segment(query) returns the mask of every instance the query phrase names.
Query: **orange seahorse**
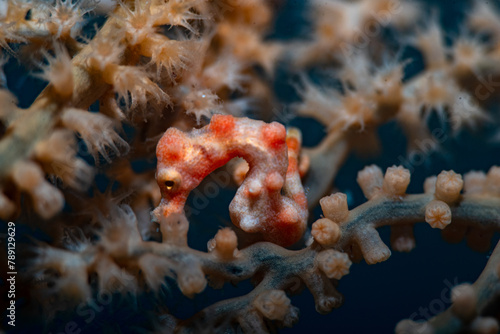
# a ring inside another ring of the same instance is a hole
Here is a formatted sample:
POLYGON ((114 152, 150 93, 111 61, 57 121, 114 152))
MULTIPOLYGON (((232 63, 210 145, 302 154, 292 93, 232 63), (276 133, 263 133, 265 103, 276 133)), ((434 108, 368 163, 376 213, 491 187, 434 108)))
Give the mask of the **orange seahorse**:
POLYGON ((161 204, 152 212, 157 219, 175 214, 183 214, 186 200, 190 192, 200 184, 203 179, 216 169, 224 165, 236 156, 246 160, 249 165, 248 172, 229 207, 232 222, 247 233, 260 233, 263 239, 283 246, 290 246, 301 238, 306 228, 308 213, 306 197, 301 182, 298 167, 298 159, 301 146, 301 135, 298 129, 289 129, 287 133, 284 126, 276 122, 268 123, 247 118, 237 118, 227 115, 214 115, 207 126, 186 133, 174 128, 168 129, 159 141, 156 151, 158 160, 156 176, 162 195, 161 204))

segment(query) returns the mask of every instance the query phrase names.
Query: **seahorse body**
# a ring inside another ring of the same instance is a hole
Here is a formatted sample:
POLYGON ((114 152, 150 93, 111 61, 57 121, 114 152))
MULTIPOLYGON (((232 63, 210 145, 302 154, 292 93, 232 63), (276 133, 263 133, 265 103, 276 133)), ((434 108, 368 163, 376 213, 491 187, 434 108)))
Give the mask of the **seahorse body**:
POLYGON ((168 129, 159 142, 156 150, 158 161, 156 178, 163 198, 153 214, 166 216, 183 213, 186 200, 190 192, 200 184, 203 179, 216 169, 222 166, 235 157, 241 157, 249 163, 249 171, 229 207, 232 223, 249 233, 260 233, 264 239, 287 247, 300 239, 306 227, 308 214, 307 202, 301 182, 298 169, 298 159, 301 143, 301 135, 297 129, 290 129, 287 133, 283 125, 275 122, 271 123, 223 115, 214 115, 207 126, 186 133, 174 128, 168 129))

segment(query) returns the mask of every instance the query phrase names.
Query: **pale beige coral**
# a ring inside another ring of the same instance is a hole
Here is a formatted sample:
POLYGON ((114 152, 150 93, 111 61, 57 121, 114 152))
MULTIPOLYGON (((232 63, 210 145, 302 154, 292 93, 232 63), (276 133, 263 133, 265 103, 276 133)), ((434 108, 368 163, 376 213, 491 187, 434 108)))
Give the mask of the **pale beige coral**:
POLYGON ((409 334, 413 333, 424 334, 435 334, 435 333, 432 327, 428 323, 424 322, 416 322, 409 319, 404 319, 399 322, 396 326, 395 331, 396 334, 409 334))
POLYGON ((443 41, 444 39, 442 35, 443 33, 441 28, 437 22, 433 17, 428 24, 426 30, 422 32, 414 38, 414 43, 422 52, 424 56, 427 67, 431 69, 441 68, 445 65, 446 61, 447 53, 443 41))
POLYGON ((443 229, 451 223, 451 211, 449 206, 445 202, 437 200, 433 200, 426 205, 425 210, 425 221, 433 228, 443 229))
POLYGON ((161 215, 157 215, 159 218, 160 229, 163 239, 163 243, 169 243, 180 246, 187 246, 187 234, 189 227, 189 223, 186 217, 183 213, 173 214, 167 217, 161 215))
POLYGON ((486 59, 487 53, 485 45, 477 38, 468 38, 462 37, 455 41, 452 49, 453 63, 455 73, 459 76, 463 76, 466 75, 472 71, 478 63, 479 64, 484 63, 486 59))
POLYGON ((158 35, 149 37, 145 42, 141 44, 141 49, 144 56, 151 58, 151 63, 156 64, 156 74, 158 78, 161 78, 162 70, 165 71, 172 83, 175 83, 176 79, 189 65, 192 59, 192 55, 201 51, 195 48, 196 45, 190 41, 181 41, 171 40, 163 36, 164 35, 158 35))
POLYGON ((471 323, 470 327, 473 332, 479 334, 495 334, 499 332, 500 328, 498 321, 498 320, 493 317, 476 317, 472 323, 471 323))
POLYGON ((130 255, 132 249, 142 242, 141 236, 137 227, 137 218, 131 207, 127 205, 121 205, 121 206, 113 208, 106 219, 102 219, 103 229, 100 236, 103 241, 103 248, 105 248, 107 253, 115 257, 126 257, 130 255))
POLYGON ((7 220, 13 215, 16 209, 16 207, 14 203, 0 190, 0 219, 7 220))
POLYGON ((84 16, 88 10, 81 5, 85 2, 74 2, 70 0, 56 0, 54 5, 47 5, 47 9, 51 18, 45 22, 45 23, 49 32, 56 38, 64 40, 78 36, 81 26, 79 23, 83 22, 84 16))
POLYGON ((65 129, 57 129, 50 134, 47 139, 39 142, 35 145, 34 155, 36 159, 42 166, 45 172, 58 178, 66 185, 76 190, 85 191, 90 185, 93 180, 94 172, 92 168, 83 160, 76 157, 76 141, 72 132, 65 129))
POLYGON ((326 126, 330 127, 333 124, 332 121, 336 121, 333 116, 337 116, 339 111, 335 110, 340 106, 341 95, 335 90, 326 88, 321 88, 311 82, 304 77, 302 81, 303 88, 299 90, 299 94, 302 96, 303 102, 297 105, 296 108, 298 114, 308 117, 313 117, 326 126), (333 104, 336 108, 332 108, 333 104))
POLYGON ((120 39, 111 39, 103 38, 101 39, 96 39, 92 40, 89 44, 91 51, 88 58, 86 58, 86 64, 91 71, 96 71, 105 72, 108 66, 119 63, 121 57, 123 57, 123 53, 125 50, 125 45, 119 43, 120 39))
POLYGON ((453 171, 442 171, 437 177, 436 183, 435 194, 435 198, 444 202, 450 204, 456 201, 460 197, 460 193, 463 187, 463 183, 462 176, 458 174, 453 171))
POLYGON ((234 231, 228 228, 223 228, 217 232, 214 238, 209 241, 207 247, 209 252, 214 252, 214 254, 222 260, 228 260, 233 259, 236 254, 237 250, 237 237, 234 231))
POLYGON ((498 16, 497 11, 494 7, 492 3, 481 1, 474 1, 474 6, 468 18, 468 24, 474 29, 480 31, 486 31, 494 34, 496 38, 500 37, 500 24, 498 20, 498 16))
POLYGON ((48 63, 48 65, 42 67, 43 72, 38 76, 50 82, 56 93, 63 99, 67 99, 71 97, 73 93, 74 84, 73 77, 73 65, 71 61, 72 60, 67 51, 62 45, 56 44, 54 48, 55 57, 46 52, 43 53, 48 63))
POLYGON ((432 177, 427 177, 424 182, 424 186, 423 186, 425 194, 434 194, 436 186, 437 178, 437 176, 430 176, 432 177))
POLYGON ((149 36, 154 36, 157 30, 156 25, 156 17, 151 14, 151 1, 146 1, 142 2, 135 0, 133 6, 129 6, 121 2, 119 3, 122 7, 121 16, 117 16, 117 20, 121 25, 129 45, 133 46, 142 44, 149 36))
POLYGON ((243 182, 249 170, 249 166, 247 162, 244 159, 240 158, 235 158, 229 163, 232 163, 233 169, 233 173, 232 171, 233 178, 237 185, 241 185, 243 182))
POLYGON ((406 169, 401 166, 392 166, 394 167, 389 167, 386 171, 382 188, 384 193, 390 196, 403 196, 410 182, 410 173, 408 169, 406 169))
POLYGON ((375 165, 370 165, 372 166, 367 166, 362 170, 358 172, 357 181, 363 191, 364 194, 367 199, 372 199, 375 195, 379 193, 382 188, 384 179, 382 171, 379 167, 375 165))
POLYGON ((280 290, 272 290, 261 294, 254 300, 253 304, 257 310, 263 314, 263 316, 271 320, 283 320, 289 311, 290 305, 291 304, 290 300, 286 295, 284 291, 280 290))
POLYGON ((337 91, 332 89, 320 88, 305 80, 304 83, 304 90, 300 92, 304 100, 303 103, 297 106, 297 112, 304 116, 313 116, 327 126, 329 131, 347 130, 351 129, 364 130, 366 124, 370 124, 374 121, 377 104, 375 100, 368 94, 352 90, 348 90, 342 95, 337 91))
POLYGON ((146 72, 141 67, 127 66, 120 66, 112 63, 111 65, 107 66, 102 77, 105 82, 113 86, 114 91, 118 94, 119 99, 124 102, 128 110, 134 109, 138 107, 145 108, 150 103, 149 99, 153 98, 158 105, 165 107, 170 104, 170 97, 155 83, 151 80, 146 72))
POLYGON ((348 274, 349 273, 349 269, 352 263, 349 257, 346 253, 342 253, 331 249, 320 252, 316 257, 316 262, 319 268, 330 278, 339 279, 348 274))
POLYGON ((381 27, 389 25, 403 29, 417 20, 420 15, 419 7, 414 3, 389 1, 385 0, 348 2, 336 1, 319 1, 313 1, 315 32, 315 41, 313 45, 308 47, 302 56, 301 62, 322 61, 325 54, 340 53, 350 57, 356 50, 359 44, 365 46, 371 38, 377 35, 381 27))
POLYGON ((181 291, 184 295, 188 297, 192 297, 197 294, 203 291, 207 285, 207 281, 200 265, 196 263, 190 263, 188 264, 181 264, 182 267, 177 269, 177 283, 181 291))
POLYGON ((311 233, 315 241, 324 246, 331 246, 335 244, 339 239, 341 235, 340 229, 338 224, 327 218, 322 218, 313 223, 311 233))
POLYGON ((13 181, 17 184, 20 189, 28 193, 31 197, 34 203, 34 209, 43 218, 47 219, 52 217, 61 210, 64 204, 64 198, 60 190, 51 185, 44 179, 44 175, 39 166, 30 161, 20 161, 14 165, 11 173, 13 181))
POLYGON ((165 284, 165 277, 171 276, 170 268, 173 266, 172 262, 167 259, 163 257, 157 256, 153 254, 145 254, 138 259, 138 265, 141 270, 146 283, 148 287, 154 291, 158 291, 161 286, 165 284))
POLYGON ((66 250, 49 247, 36 249, 39 255, 33 265, 33 269, 37 271, 51 270, 61 276, 59 279, 53 281, 54 284, 46 289, 45 293, 47 297, 57 295, 56 300, 63 300, 67 301, 85 300, 91 296, 91 290, 87 280, 87 266, 84 259, 77 254, 66 250))
POLYGON ((17 98, 11 93, 7 90, 3 89, 0 89, 0 119, 8 125, 16 118, 21 111, 17 108, 16 104, 18 103, 17 98))
POLYGON ((349 212, 347 201, 347 195, 343 193, 336 193, 327 197, 323 197, 320 201, 320 205, 322 209, 324 215, 329 219, 337 223, 340 223, 348 218, 349 212))
POLYGON ((487 113, 483 109, 473 96, 465 91, 461 91, 456 94, 454 98, 454 103, 451 104, 453 112, 450 113, 450 124, 455 134, 466 126, 472 129, 476 129, 481 122, 488 121, 492 121, 487 113))
MULTIPOLYGON (((131 291, 137 291, 138 287, 138 283, 136 277, 121 268, 110 258, 104 255, 97 261, 95 268, 98 275, 98 280, 99 288, 104 291, 118 291, 122 292, 131 291)), ((156 266, 160 266, 163 261, 161 259, 151 259, 156 262, 153 266, 152 262, 145 265, 142 262, 142 266, 147 270, 156 266), (151 264, 151 268, 147 266, 151 264)), ((158 275, 160 281, 158 285, 154 285, 151 281, 146 282, 152 289, 156 289, 161 286, 161 282, 164 278, 164 276, 158 275)), ((150 278, 146 277, 147 281, 150 278)), ((140 264, 142 258, 139 261, 140 264)))
POLYGON ((486 174, 483 172, 476 171, 472 171, 465 174, 464 175, 464 193, 467 194, 473 195, 474 194, 480 194, 484 192, 485 191, 486 183, 486 174))
POLYGON ((451 296, 452 303, 453 303, 451 308, 454 314, 466 321, 474 318, 476 314, 477 295, 472 285, 468 284, 462 284, 457 286, 452 289, 451 296))
POLYGON ((72 130, 80 135, 86 144, 89 151, 98 163, 98 154, 100 154, 109 162, 111 161, 107 149, 109 147, 114 154, 119 155, 126 152, 129 147, 127 142, 120 137, 114 128, 116 125, 113 120, 102 114, 91 113, 87 111, 74 108, 65 108, 61 116, 61 121, 65 127, 72 130))
POLYGON ((190 0, 186 1, 182 0, 172 0, 167 2, 152 0, 154 5, 151 9, 151 14, 155 21, 155 25, 167 25, 180 26, 185 28, 194 34, 198 34, 198 32, 191 23, 195 22, 196 20, 207 19, 204 15, 197 14, 193 9, 200 9, 200 5, 201 1, 197 0, 190 0))
POLYGON ((486 176, 486 180, 488 192, 494 195, 500 195, 500 167, 498 166, 492 166, 488 172, 486 176))
POLYGON ((230 55, 228 55, 218 60, 214 63, 204 68, 202 80, 204 85, 217 91, 226 87, 232 90, 237 90, 241 91, 244 90, 243 84, 248 82, 252 78, 248 75, 244 74, 245 66, 230 55))
POLYGON ((218 96, 211 91, 207 89, 198 90, 196 89, 191 89, 189 93, 185 95, 182 104, 188 114, 193 114, 196 118, 197 123, 201 124, 202 117, 209 119, 213 114, 220 113, 222 109, 221 102, 218 96))

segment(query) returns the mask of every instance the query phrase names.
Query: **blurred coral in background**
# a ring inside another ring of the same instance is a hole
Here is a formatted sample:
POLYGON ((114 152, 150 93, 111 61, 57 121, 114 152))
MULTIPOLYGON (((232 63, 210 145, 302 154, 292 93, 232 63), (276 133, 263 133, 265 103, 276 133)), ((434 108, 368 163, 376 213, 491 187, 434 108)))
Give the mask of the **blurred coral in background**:
POLYGON ((2 329, 9 333, 122 333, 258 333, 315 330, 355 333, 498 333, 500 315, 500 246, 496 246, 500 224, 499 90, 500 86, 500 4, 495 1, 327 0, 0 0, 0 216, 4 233, 15 222, 16 294, 16 326, 9 325, 8 262, 11 252, 6 233, 1 236, 2 329), (435 229, 453 246, 437 239, 435 229))

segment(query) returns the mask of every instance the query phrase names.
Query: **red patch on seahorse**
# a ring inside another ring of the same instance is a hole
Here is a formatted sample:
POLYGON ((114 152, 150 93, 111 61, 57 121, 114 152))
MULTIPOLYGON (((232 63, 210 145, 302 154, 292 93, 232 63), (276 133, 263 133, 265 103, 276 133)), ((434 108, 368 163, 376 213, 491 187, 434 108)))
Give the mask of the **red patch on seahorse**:
POLYGON ((233 116, 229 115, 213 115, 213 116, 209 125, 209 129, 217 136, 226 136, 230 134, 233 130, 235 127, 235 120, 233 116))
POLYGON ((306 197, 304 193, 299 193, 293 196, 293 200, 299 205, 302 207, 306 208, 307 206, 307 201, 306 197))
POLYGON ((264 236, 265 240, 287 247, 292 245, 299 240, 303 232, 303 228, 301 226, 297 221, 293 221, 295 217, 291 217, 289 212, 283 212, 279 214, 278 219, 274 221, 272 226, 269 230, 264 236))
POLYGON ((298 153, 300 148, 300 144, 297 138, 293 137, 288 137, 286 141, 288 147, 290 151, 293 151, 298 153))
POLYGON ((264 124, 262 128, 262 138, 265 143, 271 148, 276 150, 281 148, 285 145, 286 133, 285 127, 278 123, 274 122, 270 124, 264 124))
POLYGON ((287 175, 291 175, 290 176, 298 171, 298 163, 296 158, 292 156, 289 156, 288 158, 288 162, 287 175))
POLYGON ((178 161, 183 159, 186 143, 187 145, 187 140, 182 132, 176 129, 169 129, 163 136, 158 144, 157 149, 157 157, 162 161, 178 161))

